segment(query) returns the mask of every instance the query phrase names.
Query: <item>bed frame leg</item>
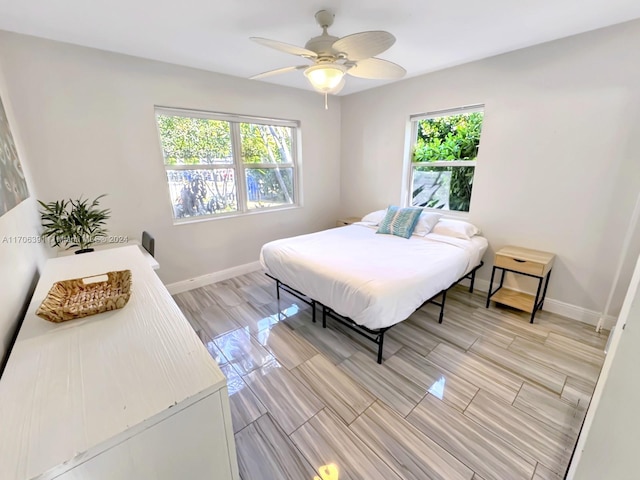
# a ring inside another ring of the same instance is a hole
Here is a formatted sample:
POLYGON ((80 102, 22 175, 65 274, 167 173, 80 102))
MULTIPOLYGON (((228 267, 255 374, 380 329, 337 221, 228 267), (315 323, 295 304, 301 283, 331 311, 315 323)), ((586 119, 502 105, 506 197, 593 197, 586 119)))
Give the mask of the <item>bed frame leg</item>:
POLYGON ((441 323, 443 322, 443 318, 445 305, 447 290, 444 290, 442 296, 442 300, 439 317, 439 323, 441 323))
POLYGON ((383 345, 384 339, 384 331, 379 334, 378 348, 377 361, 378 364, 382 364, 383 345))
POLYGON ((277 300, 280 300, 280 288, 281 282, 278 280, 276 280, 276 286, 277 300))
POLYGON ((316 301, 314 300, 311 301, 312 313, 312 322, 315 323, 316 323, 316 301))
POLYGON ((327 307, 323 305, 322 310, 322 327, 325 328, 326 328, 327 309, 327 307))
POLYGON ((471 293, 475 292, 474 291, 474 286, 476 273, 476 269, 472 270, 471 279, 469 291, 471 293))

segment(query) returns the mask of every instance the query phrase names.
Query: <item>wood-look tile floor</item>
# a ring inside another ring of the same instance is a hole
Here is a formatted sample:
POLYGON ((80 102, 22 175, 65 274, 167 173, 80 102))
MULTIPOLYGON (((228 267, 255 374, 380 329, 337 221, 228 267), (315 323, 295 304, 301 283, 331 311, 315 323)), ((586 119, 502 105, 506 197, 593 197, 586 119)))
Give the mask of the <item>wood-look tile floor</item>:
POLYGON ((437 308, 427 304, 389 332, 382 366, 375 362, 374 345, 329 321, 327 330, 312 320, 310 307, 284 292, 277 302, 274 283, 259 271, 173 296, 227 378, 240 472, 243 480, 311 480, 323 469, 337 467, 340 480, 440 479, 445 480, 465 479, 504 480, 559 479, 564 476, 603 361, 608 332, 597 334, 591 326, 541 311, 532 326, 526 314, 493 305, 486 310, 484 295, 456 287, 448 294, 443 325, 437 323, 437 308))

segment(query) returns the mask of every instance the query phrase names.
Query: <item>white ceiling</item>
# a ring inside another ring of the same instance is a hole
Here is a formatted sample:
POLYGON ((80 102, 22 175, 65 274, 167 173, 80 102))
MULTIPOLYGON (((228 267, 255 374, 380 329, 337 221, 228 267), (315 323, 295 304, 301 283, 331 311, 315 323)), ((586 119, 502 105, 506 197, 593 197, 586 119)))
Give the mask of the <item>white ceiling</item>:
MULTIPOLYGON (((398 63, 407 69, 407 77, 414 76, 559 38, 595 29, 640 17, 640 0, 460 0, 456 2, 415 0, 179 0, 5 0, 0 3, 0 28, 11 31, 243 77, 281 67, 301 64, 301 59, 251 42, 249 36, 265 37, 301 46, 321 32, 314 19, 314 12, 327 8, 337 15, 329 33, 339 37, 365 30, 387 30, 397 37, 395 45, 379 57, 398 63)), ((311 89, 300 70, 263 80, 283 85, 311 89)), ((349 77, 343 95, 388 83, 349 77)))

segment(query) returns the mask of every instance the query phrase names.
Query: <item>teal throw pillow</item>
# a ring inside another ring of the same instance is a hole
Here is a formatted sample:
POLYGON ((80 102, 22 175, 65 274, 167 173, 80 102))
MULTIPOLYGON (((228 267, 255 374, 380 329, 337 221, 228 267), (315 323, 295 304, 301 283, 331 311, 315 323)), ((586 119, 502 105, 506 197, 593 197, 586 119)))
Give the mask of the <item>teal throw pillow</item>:
POLYGON ((395 206, 389 206, 384 219, 380 222, 379 227, 376 233, 383 234, 390 234, 405 238, 410 238, 416 226, 422 212, 422 208, 410 207, 402 208, 395 206))

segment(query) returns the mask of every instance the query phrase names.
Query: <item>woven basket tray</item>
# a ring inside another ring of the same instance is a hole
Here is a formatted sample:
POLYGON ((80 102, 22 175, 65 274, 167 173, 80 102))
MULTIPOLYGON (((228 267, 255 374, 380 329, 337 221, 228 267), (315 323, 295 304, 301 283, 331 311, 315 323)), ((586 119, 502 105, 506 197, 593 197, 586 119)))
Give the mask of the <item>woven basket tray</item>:
POLYGON ((124 307, 130 298, 131 270, 122 270, 89 277, 65 280, 54 283, 43 302, 36 311, 37 315, 49 321, 58 323, 124 307), (108 276, 107 281, 95 281, 100 277, 108 276))

